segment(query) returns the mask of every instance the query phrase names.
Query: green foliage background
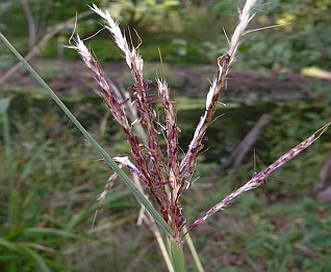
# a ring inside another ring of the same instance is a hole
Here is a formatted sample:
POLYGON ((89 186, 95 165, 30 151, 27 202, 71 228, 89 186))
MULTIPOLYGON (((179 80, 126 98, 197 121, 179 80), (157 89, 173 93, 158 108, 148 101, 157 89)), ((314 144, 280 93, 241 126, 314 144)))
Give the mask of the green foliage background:
MULTIPOLYGON (((184 63, 201 62, 206 63, 211 62, 225 50, 226 40, 222 28, 230 34, 236 21, 236 3, 239 7, 244 2, 225 0, 221 1, 139 0, 122 0, 112 1, 98 0, 93 2, 103 8, 108 8, 112 15, 121 20, 121 25, 127 29, 136 29, 139 33, 144 42, 145 52, 144 56, 146 60, 159 61, 158 47, 160 47, 165 61, 169 62, 184 63)), ((329 49, 331 44, 331 21, 330 16, 331 0, 306 0, 302 1, 276 0, 274 1, 263 1, 255 8, 256 16, 250 28, 252 29, 281 24, 286 24, 281 27, 251 34, 247 36, 246 41, 240 49, 239 64, 245 67, 287 68, 299 70, 306 66, 316 66, 326 69, 331 69, 331 53, 329 49)), ((68 0, 28 0, 37 26, 37 33, 40 38, 55 25, 72 17, 81 12, 86 11, 90 1, 68 0)), ((22 49, 26 51, 27 26, 24 14, 18 1, 3 1, 0 5, 0 29, 22 49)), ((79 24, 78 32, 85 38, 101 28, 95 16, 90 16, 88 20, 82 20, 79 24)), ((56 57, 55 41, 42 54, 48 57, 56 57)), ((98 55, 99 59, 117 60, 118 54, 98 55)), ((69 36, 73 28, 69 28, 60 33, 65 37, 69 36)), ((134 45, 139 42, 136 36, 132 35, 134 45)), ((70 53, 66 52, 67 57, 74 57, 70 53)), ((98 47, 105 47, 104 44, 98 47)))

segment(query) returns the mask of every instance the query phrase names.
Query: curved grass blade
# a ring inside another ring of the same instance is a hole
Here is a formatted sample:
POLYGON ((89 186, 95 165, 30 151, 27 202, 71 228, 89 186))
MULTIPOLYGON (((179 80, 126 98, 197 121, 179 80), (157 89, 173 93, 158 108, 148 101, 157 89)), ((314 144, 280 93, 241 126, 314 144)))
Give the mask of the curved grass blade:
POLYGON ((46 228, 32 227, 30 228, 26 228, 24 231, 25 234, 30 235, 55 235, 70 238, 84 240, 91 240, 95 239, 91 236, 78 234, 76 234, 66 230, 62 230, 53 228, 46 228))
POLYGON ((62 101, 53 91, 48 85, 30 65, 26 61, 20 54, 5 37, 0 31, 0 38, 8 49, 12 52, 25 68, 45 90, 47 94, 48 94, 83 135, 100 154, 107 164, 113 171, 117 173, 120 178, 126 185, 132 193, 136 198, 139 203, 145 207, 147 211, 151 214, 160 228, 164 231, 167 236, 172 236, 172 230, 167 224, 162 217, 153 206, 149 200, 139 191, 129 177, 125 173, 114 161, 109 155, 90 134, 81 124, 77 119, 70 111, 62 101))
POLYGON ((41 271, 46 272, 51 272, 50 268, 47 265, 43 258, 33 250, 25 246, 10 241, 0 237, 0 245, 8 250, 16 252, 23 255, 29 259, 27 260, 34 260, 36 264, 36 268, 40 268, 37 270, 41 271))

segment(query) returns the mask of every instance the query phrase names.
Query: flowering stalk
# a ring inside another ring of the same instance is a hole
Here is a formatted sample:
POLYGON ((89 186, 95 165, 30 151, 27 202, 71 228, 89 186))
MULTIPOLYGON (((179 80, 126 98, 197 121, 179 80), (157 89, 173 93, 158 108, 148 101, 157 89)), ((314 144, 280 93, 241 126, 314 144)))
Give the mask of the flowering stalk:
POLYGON ((225 54, 218 58, 218 75, 213 81, 207 95, 204 114, 202 115, 198 124, 195 130, 194 135, 191 141, 187 152, 180 164, 180 170, 183 178, 189 178, 194 173, 197 159, 199 154, 203 147, 203 140, 207 130, 211 122, 217 107, 217 103, 221 93, 226 87, 226 79, 232 62, 234 58, 239 45, 240 38, 244 35, 244 32, 252 18, 251 11, 256 3, 256 0, 247 0, 241 12, 239 9, 239 22, 234 32, 229 45, 229 48, 225 54))
POLYGON ((258 187, 265 184, 268 176, 273 172, 292 159, 307 148, 314 142, 327 130, 331 123, 329 122, 310 136, 279 158, 273 163, 261 171, 257 173, 255 173, 249 181, 241 187, 236 190, 232 193, 225 197, 225 198, 215 205, 204 214, 204 216, 196 220, 191 224, 189 225, 188 230, 189 231, 201 224, 203 222, 215 213, 225 207, 237 197, 243 193, 257 188, 258 187))
MULTIPOLYGON (((131 148, 131 158, 125 157, 116 157, 117 162, 124 166, 133 174, 138 177, 149 193, 155 205, 166 222, 173 231, 172 239, 179 246, 182 242, 182 236, 181 232, 186 222, 182 213, 180 202, 183 190, 189 187, 191 177, 195 170, 198 157, 203 147, 204 137, 215 113, 220 95, 226 87, 227 76, 240 42, 240 38, 245 34, 245 30, 253 17, 251 11, 257 0, 247 0, 242 10, 239 11, 239 22, 229 42, 229 48, 225 54, 217 59, 218 72, 207 94, 204 112, 200 118, 186 153, 180 162, 178 155, 178 132, 176 112, 170 97, 168 87, 165 81, 157 78, 157 95, 149 93, 149 82, 143 79, 143 61, 136 48, 129 45, 117 23, 108 13, 101 10, 93 4, 91 9, 103 18, 106 23, 105 27, 111 34, 115 42, 124 55, 126 61, 134 80, 134 85, 129 88, 130 96, 126 98, 119 94, 114 85, 106 76, 99 65, 93 58, 81 40, 76 36, 75 45, 71 47, 78 51, 86 65, 92 72, 101 88, 99 94, 106 102, 113 116, 123 129, 127 141, 131 148), (164 113, 164 120, 157 120, 153 107, 153 103, 159 97, 164 113), (162 150, 160 143, 162 134, 165 140, 166 148, 162 150), (139 132, 138 136, 133 129, 135 126, 139 132), (131 108, 131 114, 128 113, 128 108, 131 108), (132 116, 137 116, 133 121, 132 116)), ((214 213, 220 210, 244 192, 254 189, 263 184, 268 175, 287 162, 309 146, 320 136, 329 125, 329 123, 263 170, 255 175, 243 186, 235 191, 213 207, 203 216, 189 225, 188 232, 203 222, 214 213)))
POLYGON ((127 101, 116 95, 115 88, 106 77, 101 68, 93 58, 77 35, 75 39, 75 45, 70 47, 78 51, 87 67, 90 68, 102 90, 98 93, 106 102, 111 112, 115 119, 121 126, 124 131, 127 140, 130 145, 133 162, 126 158, 116 158, 121 164, 125 166, 133 173, 138 176, 140 180, 148 189, 155 203, 164 219, 175 232, 175 240, 180 241, 180 232, 184 222, 179 204, 180 188, 178 184, 179 166, 177 157, 178 143, 178 130, 176 124, 175 114, 170 99, 166 83, 160 80, 158 81, 159 89, 159 95, 164 106, 166 118, 166 124, 164 130, 166 137, 171 139, 167 144, 167 150, 168 158, 167 163, 159 142, 159 133, 157 129, 156 115, 152 105, 157 96, 148 93, 148 82, 143 79, 142 71, 143 63, 135 48, 131 49, 119 28, 117 23, 112 19, 108 12, 103 12, 94 5, 91 9, 105 19, 107 24, 106 28, 110 31, 116 43, 123 53, 135 81, 134 85, 130 89, 132 97, 128 100, 133 102, 130 107, 137 108, 138 110, 139 119, 134 120, 130 126, 125 111, 127 101), (132 126, 138 125, 144 127, 147 132, 147 140, 138 137, 133 133, 132 126))
POLYGON ((159 145, 158 133, 155 124, 156 115, 152 105, 156 98, 153 94, 148 94, 148 81, 144 80, 143 75, 143 61, 141 57, 137 52, 136 48, 131 49, 127 42, 116 21, 112 18, 108 12, 104 12, 95 5, 92 5, 91 9, 103 18, 106 22, 105 28, 112 34, 115 42, 121 51, 124 53, 127 64, 135 81, 134 86, 130 88, 133 96, 133 104, 136 105, 139 110, 140 118, 133 122, 140 122, 144 125, 149 136, 148 138, 147 145, 143 145, 140 141, 139 146, 133 147, 132 137, 128 141, 131 146, 134 159, 138 169, 144 169, 142 174, 145 175, 148 181, 148 186, 152 193, 160 209, 161 213, 166 221, 170 220, 167 211, 169 208, 169 200, 164 188, 167 183, 164 179, 164 173, 165 165, 163 153, 159 145), (146 151, 143 157, 141 155, 143 146, 146 151), (148 162, 147 168, 146 166, 146 162, 148 162))

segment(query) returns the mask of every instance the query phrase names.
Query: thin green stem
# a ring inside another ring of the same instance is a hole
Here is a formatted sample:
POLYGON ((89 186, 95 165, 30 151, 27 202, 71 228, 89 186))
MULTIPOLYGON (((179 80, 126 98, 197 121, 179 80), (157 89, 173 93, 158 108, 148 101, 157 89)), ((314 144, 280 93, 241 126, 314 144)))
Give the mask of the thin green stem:
POLYGON ((187 233, 187 229, 185 226, 183 229, 183 233, 186 233, 185 238, 186 243, 190 251, 196 266, 198 272, 204 272, 204 269, 202 265, 198 254, 195 247, 192 239, 189 233, 187 233))

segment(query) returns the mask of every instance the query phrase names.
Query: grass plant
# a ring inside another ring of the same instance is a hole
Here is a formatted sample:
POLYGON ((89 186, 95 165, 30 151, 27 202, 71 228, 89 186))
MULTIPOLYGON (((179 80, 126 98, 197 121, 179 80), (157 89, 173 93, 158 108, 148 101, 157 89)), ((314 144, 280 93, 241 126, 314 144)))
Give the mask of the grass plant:
MULTIPOLYGON (((196 170, 198 159, 204 145, 206 132, 213 120, 220 96, 226 87, 227 76, 239 45, 240 41, 253 17, 252 10, 257 1, 248 0, 239 12, 239 22, 229 42, 229 49, 217 59, 218 72, 212 82, 205 101, 205 107, 186 151, 182 154, 178 147, 179 132, 176 111, 165 80, 158 77, 156 94, 150 91, 150 82, 143 78, 143 61, 136 48, 128 43, 117 23, 109 14, 92 5, 91 9, 105 20, 105 27, 111 34, 116 44, 122 52, 135 84, 124 93, 109 79, 77 34, 74 40, 74 45, 70 46, 78 52, 86 65, 91 71, 100 87, 97 93, 105 102, 112 116, 122 129, 131 150, 129 156, 113 157, 98 143, 35 71, 23 59, 1 33, 0 36, 5 44, 25 66, 26 68, 43 87, 79 130, 99 153, 104 162, 114 171, 98 200, 104 200, 111 189, 114 178, 120 178, 142 206, 139 219, 151 229, 158 242, 169 271, 187 271, 183 250, 184 239, 187 238, 198 271, 204 271, 189 236, 190 231, 199 226, 210 217, 227 206, 240 195, 265 184, 269 175, 307 148, 323 134, 330 124, 328 123, 259 172, 255 173, 245 184, 223 198, 200 217, 188 223, 183 213, 182 202, 183 193, 193 185, 192 177, 196 170), (153 106, 158 98, 161 105, 163 119, 159 118, 153 106), (124 169, 131 173, 132 179, 124 169)), ((33 244, 15 243, 8 238, 0 241, 3 248, 28 256, 43 271, 50 271, 44 259, 34 251, 35 247, 41 250, 47 249, 37 243, 33 244)), ((8 180, 10 193, 8 219, 11 228, 15 227, 18 210, 17 204, 19 191, 15 189, 13 175, 17 170, 14 164, 9 171, 8 180)), ((81 220, 85 215, 79 214, 70 222, 68 231, 57 231, 53 229, 28 228, 23 230, 24 235, 50 233, 67 237, 75 237, 69 230, 75 225, 75 221, 81 220)), ((47 141, 36 149, 35 155, 30 157, 20 178, 25 179, 31 171, 31 167, 49 143, 47 141)), ((11 158, 10 139, 7 117, 4 113, 2 121, 4 130, 3 141, 7 155, 11 158)), ((267 235, 251 243, 251 248, 266 241, 273 241, 275 248, 282 238, 267 235)), ((278 266, 270 263, 270 268, 284 269, 282 264, 278 266)), ((295 239, 297 233, 293 232, 292 236, 283 239, 295 239)), ((8 102, 4 101, 4 109, 8 102)))

